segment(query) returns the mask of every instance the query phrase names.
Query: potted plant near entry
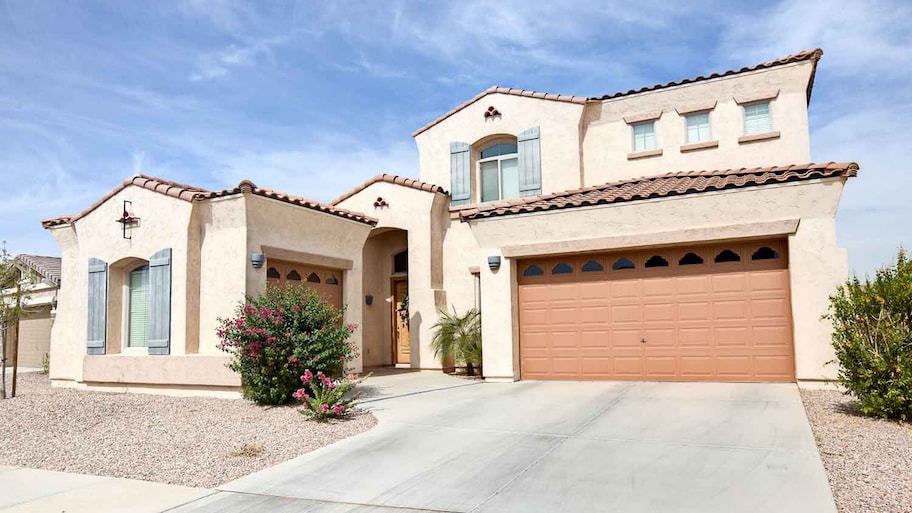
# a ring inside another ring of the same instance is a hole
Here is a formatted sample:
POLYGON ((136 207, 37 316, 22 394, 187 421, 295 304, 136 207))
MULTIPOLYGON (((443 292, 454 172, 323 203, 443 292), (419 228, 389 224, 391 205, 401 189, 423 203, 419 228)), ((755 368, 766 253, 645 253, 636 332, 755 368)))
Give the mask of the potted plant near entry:
POLYGON ((476 376, 476 368, 481 376, 482 351, 481 336, 480 311, 473 308, 459 316, 454 307, 454 312, 440 311, 438 320, 433 326, 434 335, 432 341, 432 347, 437 357, 444 361, 452 357, 457 364, 465 364, 467 376, 476 376))

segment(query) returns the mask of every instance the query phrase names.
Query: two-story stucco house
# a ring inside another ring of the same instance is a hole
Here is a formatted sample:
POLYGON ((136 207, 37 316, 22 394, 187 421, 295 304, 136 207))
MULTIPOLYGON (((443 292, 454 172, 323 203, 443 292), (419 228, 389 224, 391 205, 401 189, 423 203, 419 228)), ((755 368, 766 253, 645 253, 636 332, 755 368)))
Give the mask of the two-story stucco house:
POLYGON ((64 277, 52 342, 51 376, 55 384, 180 393, 235 394, 239 383, 216 348, 216 318, 228 315, 245 294, 256 294, 272 282, 299 282, 316 289, 337 305, 347 304, 346 321, 360 325, 353 338, 361 350, 355 368, 393 364, 425 369, 441 368, 429 345, 438 310, 481 308, 485 377, 490 380, 548 379, 595 380, 815 381, 834 378, 828 324, 820 319, 836 284, 847 277, 846 253, 836 243, 835 215, 844 184, 859 171, 856 163, 810 163, 808 109, 820 49, 748 67, 588 99, 493 86, 413 133, 420 155, 418 180, 381 174, 326 205, 243 182, 231 190, 213 191, 144 176, 132 177, 82 213, 43 221, 62 248, 64 277), (395 314, 408 296, 407 321, 395 314))

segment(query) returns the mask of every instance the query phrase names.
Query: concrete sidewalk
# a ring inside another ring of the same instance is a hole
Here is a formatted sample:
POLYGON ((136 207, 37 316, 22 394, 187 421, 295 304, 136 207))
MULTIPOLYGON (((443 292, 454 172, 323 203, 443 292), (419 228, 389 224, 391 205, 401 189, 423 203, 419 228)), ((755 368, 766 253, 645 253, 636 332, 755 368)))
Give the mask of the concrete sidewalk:
POLYGON ((212 494, 213 490, 127 479, 60 472, 8 466, 0 466, 0 511, 14 513, 32 512, 37 513, 57 512, 76 513, 106 513, 110 512, 157 513, 212 494))

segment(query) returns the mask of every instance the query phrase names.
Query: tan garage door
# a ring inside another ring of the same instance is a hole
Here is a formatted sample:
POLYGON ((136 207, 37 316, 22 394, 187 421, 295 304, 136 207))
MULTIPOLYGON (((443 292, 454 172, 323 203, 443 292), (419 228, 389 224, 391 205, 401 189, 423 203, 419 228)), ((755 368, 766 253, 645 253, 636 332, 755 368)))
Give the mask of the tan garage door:
POLYGON ((519 264, 519 307, 521 376, 526 379, 550 379, 708 381, 794 381, 794 361, 786 242, 777 240, 523 260, 519 264))
POLYGON ((331 269, 283 261, 270 260, 267 264, 267 283, 274 284, 296 284, 305 286, 314 290, 328 302, 338 308, 343 307, 343 290, 342 283, 343 275, 341 270, 331 269))

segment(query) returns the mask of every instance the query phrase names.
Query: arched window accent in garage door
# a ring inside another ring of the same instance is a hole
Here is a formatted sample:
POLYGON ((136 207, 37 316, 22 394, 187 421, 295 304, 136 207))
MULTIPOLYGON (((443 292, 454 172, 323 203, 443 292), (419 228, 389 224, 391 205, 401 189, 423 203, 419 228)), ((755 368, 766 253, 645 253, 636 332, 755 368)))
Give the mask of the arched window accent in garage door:
POLYGON ((660 255, 654 255, 645 262, 644 267, 647 268, 664 267, 668 267, 669 265, 668 261, 660 255))
POLYGON ((725 249, 716 256, 714 260, 716 263, 737 262, 741 262, 741 257, 736 253, 730 249, 725 249))
POLYGON ((331 274, 326 277, 325 283, 328 285, 338 285, 338 281, 334 274, 331 274))
POLYGON ((692 265, 696 265, 703 264, 704 262, 703 258, 695 253, 691 252, 687 252, 678 262, 678 266, 692 265))
POLYGON ((612 270, 620 270, 633 269, 637 266, 632 261, 624 257, 620 257, 612 266, 612 270))
POLYGON ((775 259, 779 258, 778 252, 767 246, 763 246, 753 253, 751 257, 752 260, 760 260, 775 259))
POLYGON ((604 266, 596 260, 589 260, 581 267, 581 271, 585 273, 594 272, 599 272, 604 271, 604 266))
POLYGON ((281 279, 281 275, 278 270, 274 267, 269 267, 267 271, 267 279, 274 280, 279 280, 281 279))
POLYGON ((295 270, 291 270, 286 276, 286 280, 293 281, 301 281, 302 279, 301 275, 295 270))
POLYGON ((551 274, 573 274, 573 268, 565 262, 560 262, 551 269, 551 274))
POLYGON ((307 282, 312 283, 321 283, 321 279, 320 278, 316 273, 312 272, 307 277, 307 282))
POLYGON ((523 272, 523 276, 528 277, 532 277, 543 276, 544 272, 542 268, 537 265, 534 264, 527 266, 523 272))

